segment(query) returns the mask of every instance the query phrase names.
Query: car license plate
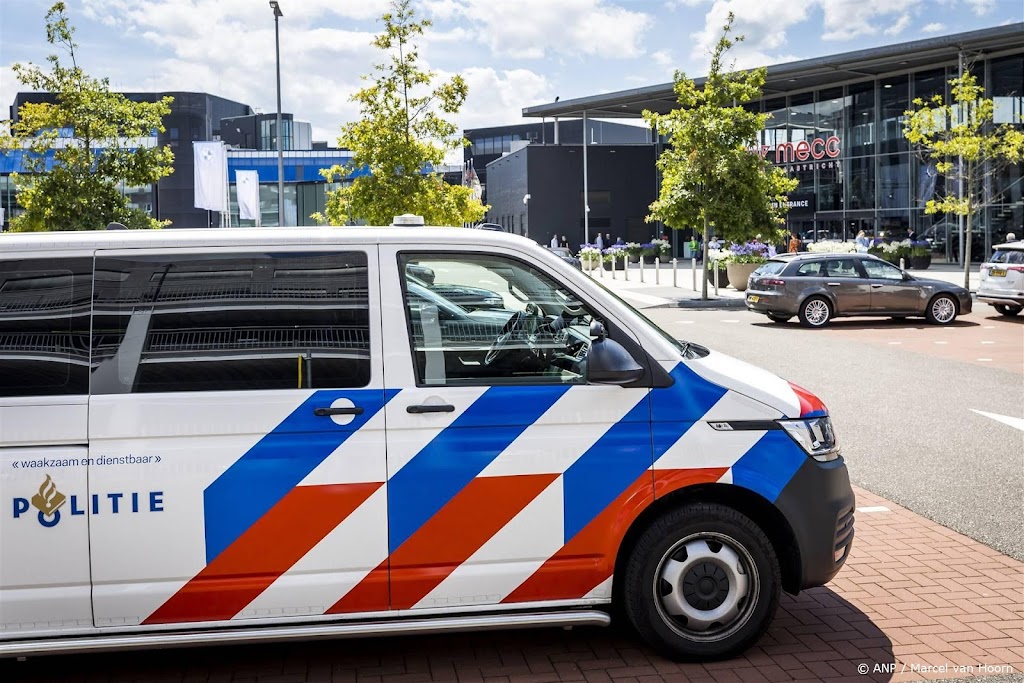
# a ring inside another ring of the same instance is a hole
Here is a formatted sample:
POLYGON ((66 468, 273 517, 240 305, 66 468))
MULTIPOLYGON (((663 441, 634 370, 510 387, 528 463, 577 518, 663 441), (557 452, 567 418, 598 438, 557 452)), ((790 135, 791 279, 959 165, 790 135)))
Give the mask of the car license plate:
POLYGON ((988 275, 995 277, 1005 277, 1008 272, 1004 269, 991 268, 988 275))
POLYGON ((753 303, 757 303, 759 300, 759 296, 755 295, 750 295, 749 297, 748 295, 748 300, 753 303))

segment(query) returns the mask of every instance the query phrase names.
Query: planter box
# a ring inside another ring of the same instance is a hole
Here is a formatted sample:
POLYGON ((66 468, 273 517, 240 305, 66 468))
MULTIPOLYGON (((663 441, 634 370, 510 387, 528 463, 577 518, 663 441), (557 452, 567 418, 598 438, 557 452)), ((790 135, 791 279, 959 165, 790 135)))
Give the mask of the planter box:
POLYGON ((738 291, 745 291, 749 276, 762 264, 754 263, 728 263, 727 268, 730 284, 738 291))
MULTIPOLYGON (((727 268, 723 266, 719 268, 719 287, 724 288, 729 286, 730 281, 727 268)), ((714 269, 708 267, 705 270, 708 282, 712 285, 714 284, 714 269)))
POLYGON ((669 263, 671 259, 670 255, 659 255, 658 259, 659 259, 660 263, 669 263))
POLYGON ((640 255, 629 255, 628 258, 630 263, 639 263, 640 259, 640 255))
POLYGON ((643 261, 645 265, 653 265, 658 256, 653 255, 643 255, 643 261))
POLYGON ((910 267, 916 270, 924 270, 929 268, 931 264, 931 254, 924 256, 912 256, 910 259, 910 267))

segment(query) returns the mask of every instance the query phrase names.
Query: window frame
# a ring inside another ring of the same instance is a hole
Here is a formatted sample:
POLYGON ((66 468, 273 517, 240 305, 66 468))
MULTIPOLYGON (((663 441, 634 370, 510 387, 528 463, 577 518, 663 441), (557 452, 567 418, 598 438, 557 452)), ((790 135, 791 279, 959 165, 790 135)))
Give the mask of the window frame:
MULTIPOLYGON (((593 298, 580 296, 578 289, 571 286, 552 272, 538 264, 530 262, 518 254, 513 254, 502 251, 486 251, 472 248, 468 249, 451 248, 449 244, 448 248, 429 250, 418 248, 398 248, 395 253, 395 264, 400 284, 401 305, 405 316, 406 339, 413 380, 417 389, 455 389, 471 387, 508 386, 562 386, 551 382, 542 383, 521 381, 511 382, 485 382, 469 381, 462 383, 429 384, 422 381, 417 363, 410 312, 406 300, 408 294, 402 258, 411 257, 478 257, 503 259, 515 262, 523 267, 535 270, 583 302, 605 326, 607 337, 623 346, 634 359, 646 369, 644 375, 635 382, 623 386, 628 388, 653 387, 657 376, 652 368, 658 367, 639 342, 630 335, 607 310, 593 302, 593 298)), ((569 386, 607 386, 587 381, 569 386)))
MULTIPOLYGON (((291 256, 298 258, 305 256, 325 256, 345 252, 360 252, 366 258, 367 316, 369 375, 367 382, 359 386, 337 387, 235 388, 201 389, 197 390, 141 391, 132 390, 116 392, 97 389, 94 373, 90 371, 89 384, 89 396, 124 397, 128 396, 169 394, 180 395, 192 394, 273 392, 286 391, 359 391, 383 386, 382 360, 384 355, 379 315, 374 314, 380 303, 379 268, 379 255, 377 242, 362 240, 350 243, 320 243, 311 245, 267 242, 253 243, 246 241, 235 244, 218 244, 207 246, 186 246, 178 248, 160 249, 148 247, 136 249, 126 248, 96 249, 91 252, 94 279, 100 259, 118 259, 129 260, 142 257, 185 258, 196 256, 221 259, 242 258, 254 258, 260 255, 291 256)), ((90 306, 90 359, 95 360, 94 336, 95 332, 95 283, 90 306)))
POLYGON ((878 280, 884 280, 890 282, 900 282, 904 281, 903 272, 898 267, 879 259, 861 259, 860 264, 865 273, 867 279, 878 280), (868 269, 868 263, 876 263, 884 270, 887 268, 895 271, 900 274, 900 278, 890 278, 874 276, 868 269))

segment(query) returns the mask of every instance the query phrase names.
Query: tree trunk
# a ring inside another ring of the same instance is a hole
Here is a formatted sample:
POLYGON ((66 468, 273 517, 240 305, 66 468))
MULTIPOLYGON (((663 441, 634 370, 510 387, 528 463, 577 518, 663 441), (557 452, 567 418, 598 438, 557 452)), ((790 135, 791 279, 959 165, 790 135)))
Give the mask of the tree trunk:
POLYGON ((970 291, 971 256, 972 236, 972 221, 973 211, 968 211, 966 218, 966 231, 964 249, 964 288, 970 291))
MULTIPOLYGON (((703 246, 703 262, 702 267, 706 270, 708 265, 710 262, 710 256, 708 252, 709 235, 708 222, 705 216, 704 221, 702 240, 703 246)), ((701 281, 702 283, 702 300, 708 300, 708 278, 702 273, 701 281)))

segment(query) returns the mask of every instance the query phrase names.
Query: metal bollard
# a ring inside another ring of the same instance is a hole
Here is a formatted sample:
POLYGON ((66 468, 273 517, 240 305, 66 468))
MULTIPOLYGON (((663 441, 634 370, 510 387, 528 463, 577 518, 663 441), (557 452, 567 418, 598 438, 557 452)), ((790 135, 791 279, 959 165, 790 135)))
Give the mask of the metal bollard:
POLYGON ((617 279, 616 274, 616 259, 613 257, 611 261, 612 266, 611 271, 612 276, 611 274, 612 279, 617 279))
POLYGON ((905 261, 903 257, 901 257, 900 260, 900 268, 901 270, 905 270, 905 261))
POLYGON ((660 256, 656 258, 654 263, 655 267, 655 285, 660 284, 660 256))
POLYGON ((716 262, 712 262, 714 263, 714 289, 716 298, 719 294, 719 269, 716 262))
POLYGON ((628 256, 624 260, 624 280, 628 281, 629 277, 629 264, 630 262, 628 256))
POLYGON ((673 258, 671 261, 672 265, 673 277, 673 287, 678 287, 677 280, 677 259, 673 258))
POLYGON ((604 268, 603 257, 602 260, 598 262, 598 264, 600 272, 600 277, 603 278, 604 276, 604 268))
POLYGON ((640 279, 640 282, 643 283, 644 281, 644 260, 642 256, 639 262, 640 279))
POLYGON ((691 260, 692 287, 692 288, 695 293, 697 289, 696 285, 697 283, 696 266, 696 259, 694 256, 691 260))

